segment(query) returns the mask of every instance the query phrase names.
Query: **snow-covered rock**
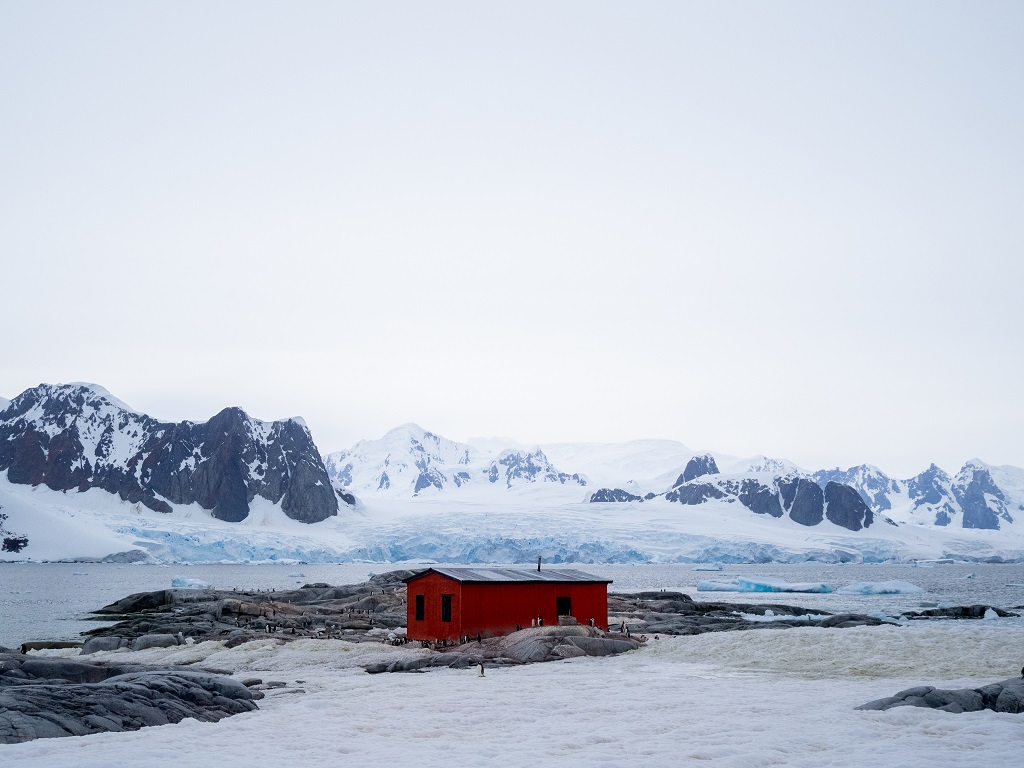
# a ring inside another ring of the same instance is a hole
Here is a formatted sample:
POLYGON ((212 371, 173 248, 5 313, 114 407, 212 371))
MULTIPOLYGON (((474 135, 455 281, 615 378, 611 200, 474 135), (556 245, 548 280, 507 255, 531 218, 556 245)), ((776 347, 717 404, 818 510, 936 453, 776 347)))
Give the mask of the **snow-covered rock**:
POLYGON ((42 384, 18 395, 0 415, 0 469, 11 483, 47 487, 53 490, 85 492, 95 488, 159 512, 170 513, 175 506, 197 504, 220 520, 236 522, 247 518, 252 501, 258 496, 279 505, 288 517, 310 524, 338 514, 338 498, 306 426, 298 419, 270 422, 256 421, 239 408, 227 408, 205 423, 166 423, 134 411, 99 386, 86 384, 54 385, 42 384))
POLYGON ((822 487, 828 482, 839 482, 854 488, 875 513, 882 513, 897 521, 929 526, 997 530, 1013 524, 1024 515, 1024 470, 1014 467, 993 467, 975 458, 968 462, 952 477, 934 464, 916 476, 905 480, 892 479, 873 466, 863 465, 843 470, 838 468, 816 472, 812 476, 822 487))
POLYGON ((582 486, 588 484, 584 476, 559 471, 539 448, 528 450, 513 448, 502 450, 496 455, 437 435, 414 424, 406 424, 390 431, 378 440, 362 440, 350 449, 330 454, 326 458, 325 463, 330 477, 359 494, 382 494, 409 498, 448 492, 465 487, 491 486, 507 489, 540 483, 582 486))

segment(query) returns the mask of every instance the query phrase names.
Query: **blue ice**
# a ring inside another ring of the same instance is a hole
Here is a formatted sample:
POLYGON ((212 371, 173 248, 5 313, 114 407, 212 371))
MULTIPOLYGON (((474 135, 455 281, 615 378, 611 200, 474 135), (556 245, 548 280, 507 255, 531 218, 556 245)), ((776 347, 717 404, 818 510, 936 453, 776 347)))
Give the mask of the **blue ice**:
POLYGON ((755 593, 830 593, 833 589, 827 584, 822 582, 802 583, 791 583, 775 579, 761 579, 738 577, 738 578, 726 581, 704 580, 699 581, 697 585, 697 591, 706 592, 721 591, 755 593))
POLYGON ((926 592, 923 588, 908 582, 895 580, 882 582, 854 582, 836 590, 840 594, 880 595, 897 594, 913 594, 926 592))

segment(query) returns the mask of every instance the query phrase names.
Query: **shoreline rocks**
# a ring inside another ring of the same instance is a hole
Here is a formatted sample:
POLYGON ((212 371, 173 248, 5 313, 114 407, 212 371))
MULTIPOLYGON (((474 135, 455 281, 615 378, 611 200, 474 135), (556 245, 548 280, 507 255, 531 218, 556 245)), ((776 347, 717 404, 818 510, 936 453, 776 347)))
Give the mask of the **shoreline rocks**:
POLYGON ((1024 678, 1011 678, 1006 680, 973 689, 941 689, 930 686, 919 686, 901 691, 892 696, 872 701, 854 708, 858 710, 881 711, 904 706, 924 707, 952 713, 976 712, 986 709, 998 712, 1017 713, 1024 713, 1024 678))
POLYGON ((180 722, 187 717, 212 723, 229 716, 257 709, 253 694, 245 685, 228 677, 200 671, 159 669, 137 665, 104 664, 56 658, 37 658, 14 652, 0 653, 0 744, 111 731, 130 731, 149 726, 180 722))

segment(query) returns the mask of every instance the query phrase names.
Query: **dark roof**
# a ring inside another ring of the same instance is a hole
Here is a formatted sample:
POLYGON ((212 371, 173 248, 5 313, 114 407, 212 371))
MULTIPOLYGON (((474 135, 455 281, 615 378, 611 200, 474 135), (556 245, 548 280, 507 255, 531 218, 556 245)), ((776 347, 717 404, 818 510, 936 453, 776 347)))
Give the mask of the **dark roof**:
POLYGON ((486 583, 539 583, 543 582, 562 583, 572 582, 579 583, 612 583, 611 579, 603 579, 575 569, 541 569, 485 568, 465 568, 431 567, 403 580, 407 583, 431 573, 439 574, 459 582, 486 583))

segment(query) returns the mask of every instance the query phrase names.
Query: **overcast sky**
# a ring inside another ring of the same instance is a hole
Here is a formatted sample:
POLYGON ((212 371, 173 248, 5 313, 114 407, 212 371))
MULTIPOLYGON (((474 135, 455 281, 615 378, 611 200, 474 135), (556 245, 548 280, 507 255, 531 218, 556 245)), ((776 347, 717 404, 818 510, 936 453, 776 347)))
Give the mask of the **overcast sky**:
POLYGON ((5 2, 0 5, 0 320, 0 394, 9 398, 40 382, 94 381, 157 418, 203 420, 230 404, 264 420, 302 414, 325 453, 412 421, 452 439, 504 434, 526 443, 671 438, 697 449, 786 457, 808 468, 869 462, 906 477, 935 461, 952 472, 967 458, 1024 466, 1024 258, 1024 4, 1017 2, 265 3, 5 2))

